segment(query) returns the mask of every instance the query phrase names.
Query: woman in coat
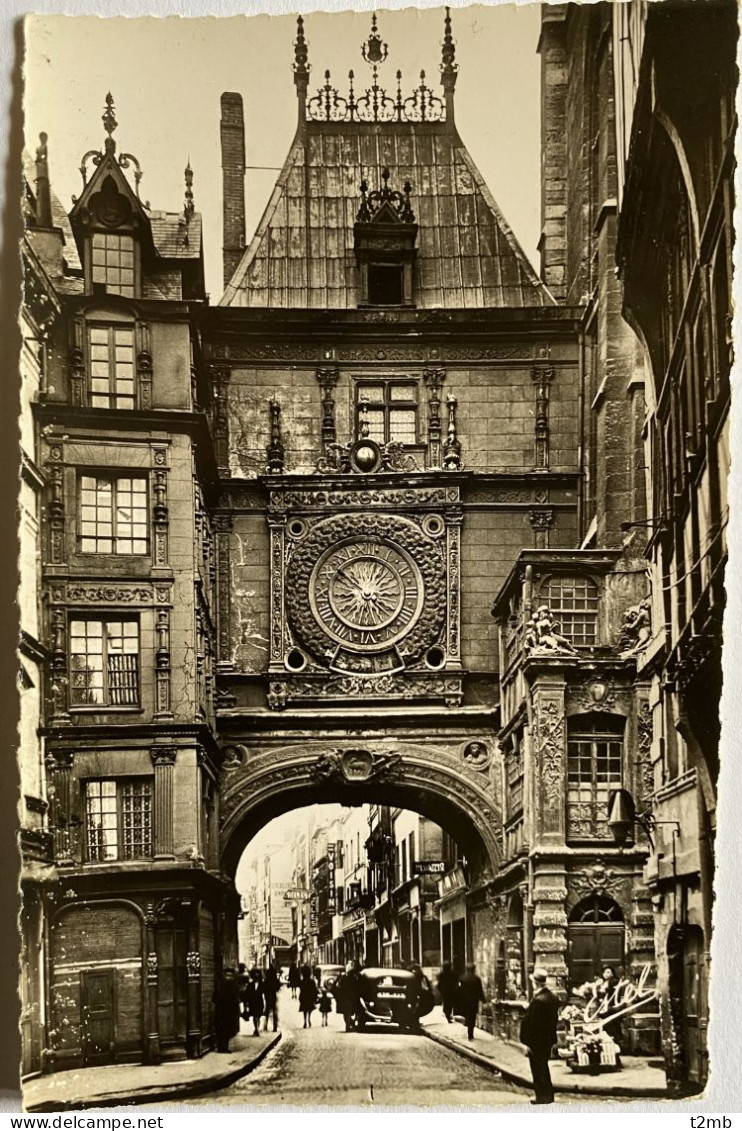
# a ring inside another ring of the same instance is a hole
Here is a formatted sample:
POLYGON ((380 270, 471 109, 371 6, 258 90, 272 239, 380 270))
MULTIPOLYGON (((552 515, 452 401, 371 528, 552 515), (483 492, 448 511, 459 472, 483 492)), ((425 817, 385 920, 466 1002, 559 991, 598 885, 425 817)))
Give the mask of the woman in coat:
POLYGON ((306 966, 302 968, 302 973, 299 988, 299 1010, 303 1014, 304 1028, 311 1027, 311 1015, 317 1003, 318 995, 318 989, 316 981, 312 976, 310 968, 306 966))
POLYGON ((254 1026, 254 1036, 258 1036, 260 1029, 260 1021, 265 1009, 265 1001, 263 989, 262 974, 259 969, 255 968, 250 972, 250 978, 245 997, 247 1007, 254 1026))

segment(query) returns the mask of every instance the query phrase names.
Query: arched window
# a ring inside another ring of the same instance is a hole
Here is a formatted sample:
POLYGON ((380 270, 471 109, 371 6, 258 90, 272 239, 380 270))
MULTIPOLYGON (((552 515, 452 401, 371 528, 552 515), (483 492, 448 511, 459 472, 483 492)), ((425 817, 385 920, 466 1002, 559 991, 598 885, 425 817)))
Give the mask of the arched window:
POLYGON ((607 806, 610 790, 623 784, 623 739, 625 720, 619 716, 596 712, 592 714, 573 716, 568 723, 567 808, 567 838, 573 840, 605 839, 611 836, 607 826, 607 806))
POLYGON ((625 930, 622 911, 616 901, 605 895, 592 894, 576 904, 569 916, 568 929, 568 964, 570 985, 573 989, 600 976, 606 966, 612 967, 617 975, 621 975, 624 960, 625 930))
POLYGON ((547 579, 541 586, 541 601, 548 605, 553 617, 559 624, 561 633, 575 646, 589 646, 597 644, 598 601, 599 593, 594 581, 587 577, 573 577, 556 575, 547 579))

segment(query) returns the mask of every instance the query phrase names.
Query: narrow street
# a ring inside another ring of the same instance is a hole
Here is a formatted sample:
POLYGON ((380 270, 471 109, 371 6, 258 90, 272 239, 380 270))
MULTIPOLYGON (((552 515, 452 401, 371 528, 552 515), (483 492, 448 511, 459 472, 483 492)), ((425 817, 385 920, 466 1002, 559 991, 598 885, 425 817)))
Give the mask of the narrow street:
POLYGON ((322 1029, 320 1015, 315 1011, 311 1030, 302 1030, 298 1006, 285 988, 281 993, 280 1024, 284 1037, 256 1070, 229 1087, 174 1105, 152 1105, 163 1111, 175 1106, 236 1105, 324 1105, 387 1106, 414 1105, 459 1106, 528 1103, 529 1095, 523 1090, 502 1082, 495 1075, 424 1036, 379 1029, 345 1034, 342 1017, 331 1013, 327 1028, 322 1029))

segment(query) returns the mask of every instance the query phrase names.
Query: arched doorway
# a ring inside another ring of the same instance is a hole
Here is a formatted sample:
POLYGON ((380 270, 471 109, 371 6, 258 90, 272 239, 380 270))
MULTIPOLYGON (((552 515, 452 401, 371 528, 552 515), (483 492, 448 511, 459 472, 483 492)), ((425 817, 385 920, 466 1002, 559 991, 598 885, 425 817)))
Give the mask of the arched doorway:
POLYGON ((625 927, 621 907, 609 896, 594 894, 578 902, 569 914, 568 931, 568 964, 569 982, 572 989, 598 977, 606 966, 611 966, 618 975, 622 971, 625 948, 625 927))

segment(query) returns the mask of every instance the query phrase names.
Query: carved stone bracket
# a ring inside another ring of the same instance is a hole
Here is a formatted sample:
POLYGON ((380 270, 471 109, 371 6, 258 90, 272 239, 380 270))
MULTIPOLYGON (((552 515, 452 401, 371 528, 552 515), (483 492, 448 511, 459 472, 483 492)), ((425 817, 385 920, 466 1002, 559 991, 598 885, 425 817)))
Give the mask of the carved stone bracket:
POLYGON ((549 442, 549 388, 554 376, 554 370, 552 366, 537 366, 532 371, 532 379, 534 383, 536 396, 535 415, 535 470, 548 470, 550 461, 549 442))
POLYGON ((441 467, 442 452, 441 443, 442 428, 440 411, 441 397, 441 388, 446 376, 445 370, 441 368, 424 369, 423 379, 428 391, 428 464, 432 469, 441 467))
POLYGON ((554 523, 555 512, 553 508, 534 507, 529 509, 529 518, 531 526, 534 532, 536 549, 547 549, 549 546, 549 532, 554 523))

